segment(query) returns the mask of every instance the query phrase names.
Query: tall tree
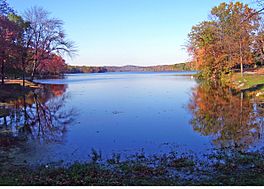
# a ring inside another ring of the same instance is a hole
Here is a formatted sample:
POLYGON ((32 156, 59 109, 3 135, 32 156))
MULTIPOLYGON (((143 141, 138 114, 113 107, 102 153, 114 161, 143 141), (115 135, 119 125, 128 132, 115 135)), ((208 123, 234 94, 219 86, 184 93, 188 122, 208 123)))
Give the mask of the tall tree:
POLYGON ((39 68, 41 61, 47 59, 54 53, 61 56, 66 55, 72 56, 76 51, 75 47, 73 42, 66 39, 65 33, 63 29, 63 23, 60 19, 50 18, 50 13, 40 7, 33 7, 25 12, 25 20, 30 23, 30 27, 27 31, 27 38, 32 40, 30 44, 31 52, 30 52, 32 59, 31 64, 31 80, 33 80, 35 76, 36 72, 39 68))
POLYGON ((15 23, 11 21, 5 16, 0 15, 0 52, 1 72, 1 83, 4 84, 5 74, 5 67, 7 63, 11 63, 9 61, 11 57, 15 56, 15 52, 16 44, 18 37, 19 29, 15 23))
POLYGON ((223 3, 216 7, 212 9, 211 14, 213 19, 217 22, 223 38, 223 43, 229 43, 224 45, 224 49, 228 49, 229 53, 228 54, 229 58, 230 66, 235 66, 238 62, 240 65, 241 74, 243 74, 243 70, 244 64, 252 64, 254 63, 253 59, 253 55, 251 50, 251 46, 254 41, 254 32, 256 32, 259 26, 259 22, 260 18, 258 14, 254 14, 256 11, 252 9, 247 5, 239 2, 233 3, 232 2, 228 4, 223 3))
POLYGON ((22 67, 22 72, 23 86, 25 86, 25 82, 26 66, 28 59, 28 54, 31 42, 31 38, 28 38, 27 33, 27 32, 30 26, 30 23, 25 21, 24 21, 22 17, 14 14, 9 14, 8 19, 13 22, 17 25, 18 29, 17 48, 17 56, 16 58, 18 62, 21 62, 20 66, 22 67))
POLYGON ((5 64, 7 63, 9 56, 11 53, 13 45, 14 45, 14 41, 16 37, 16 32, 17 30, 16 25, 7 18, 8 15, 14 13, 14 11, 9 5, 6 1, 7 0, 2 0, 0 3, 0 52, 1 72, 1 83, 4 84, 4 80, 5 76, 4 72, 5 68, 5 64))
POLYGON ((218 79, 224 74, 233 68, 239 66, 242 74, 243 74, 243 69, 245 64, 254 64, 252 45, 254 42, 257 29, 258 30, 260 19, 259 14, 255 10, 250 8, 242 3, 238 2, 234 3, 232 2, 228 4, 223 3, 213 8, 210 15, 210 21, 202 23, 193 27, 191 32, 189 35, 189 43, 188 48, 191 53, 203 72, 208 77, 218 79))
POLYGON ((264 65, 264 24, 262 23, 260 28, 259 29, 259 30, 256 37, 255 38, 254 44, 253 45, 254 51, 255 61, 257 65, 262 65, 260 66, 264 65))
POLYGON ((195 60, 196 69, 202 70, 202 76, 206 78, 210 78, 219 79, 224 68, 224 66, 220 63, 224 63, 220 60, 224 59, 221 56, 220 50, 221 48, 221 44, 219 43, 220 39, 218 35, 218 32, 217 23, 212 21, 206 21, 194 26, 193 27, 191 32, 189 35, 189 44, 188 51, 192 54, 195 59, 194 62, 195 60))

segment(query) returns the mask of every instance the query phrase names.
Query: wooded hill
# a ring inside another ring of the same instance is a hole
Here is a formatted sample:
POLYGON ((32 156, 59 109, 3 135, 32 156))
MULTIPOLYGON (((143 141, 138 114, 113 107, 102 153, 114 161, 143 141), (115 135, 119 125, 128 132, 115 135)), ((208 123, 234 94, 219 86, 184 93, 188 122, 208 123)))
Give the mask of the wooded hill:
POLYGON ((123 66, 104 66, 100 67, 90 66, 69 66, 68 65, 66 73, 95 73, 114 72, 160 72, 179 71, 188 71, 192 70, 192 68, 191 63, 178 63, 180 64, 168 65, 148 66, 142 67, 144 66, 135 66, 131 65, 123 66))

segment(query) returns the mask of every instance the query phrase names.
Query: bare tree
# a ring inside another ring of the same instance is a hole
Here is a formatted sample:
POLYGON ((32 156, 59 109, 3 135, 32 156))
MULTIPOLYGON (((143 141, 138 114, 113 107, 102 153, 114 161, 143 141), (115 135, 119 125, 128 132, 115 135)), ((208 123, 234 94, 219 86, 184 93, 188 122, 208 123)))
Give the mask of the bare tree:
POLYGON ((52 53, 54 53, 62 56, 67 55, 71 57, 76 53, 76 49, 73 42, 66 39, 66 35, 63 29, 63 23, 61 20, 54 18, 50 18, 50 13, 40 7, 33 7, 25 12, 25 20, 30 23, 30 27, 27 32, 27 38, 31 40, 30 47, 31 51, 29 54, 31 58, 31 63, 32 63, 30 67, 31 71, 31 80, 33 80, 35 76, 36 71, 40 64, 42 60, 49 58, 52 53))

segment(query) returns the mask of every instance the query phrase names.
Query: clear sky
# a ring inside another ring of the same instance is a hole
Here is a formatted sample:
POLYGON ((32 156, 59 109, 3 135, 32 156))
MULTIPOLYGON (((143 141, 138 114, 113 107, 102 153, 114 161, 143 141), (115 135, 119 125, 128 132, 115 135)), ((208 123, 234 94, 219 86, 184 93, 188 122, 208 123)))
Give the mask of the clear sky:
MULTIPOLYGON (((224 1, 229 2, 224 0, 8 0, 9 4, 20 13, 22 14, 24 10, 33 6, 40 6, 51 12, 53 17, 56 17, 64 21, 66 33, 71 40, 75 41, 78 47, 78 56, 71 60, 69 58, 68 63, 72 65, 91 65, 95 66, 112 65, 142 65, 140 66, 153 65, 172 64, 187 61, 189 58, 184 46, 187 40, 187 36, 190 31, 192 26, 208 18, 211 8, 224 1)), ((252 4, 253 0, 241 0, 241 2, 252 4)))

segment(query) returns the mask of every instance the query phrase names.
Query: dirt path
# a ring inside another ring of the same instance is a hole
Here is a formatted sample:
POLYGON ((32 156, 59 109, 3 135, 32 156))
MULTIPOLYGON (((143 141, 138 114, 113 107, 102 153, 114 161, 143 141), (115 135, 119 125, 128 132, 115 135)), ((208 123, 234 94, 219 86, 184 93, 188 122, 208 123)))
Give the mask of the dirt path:
MULTIPOLYGON (((40 86, 36 83, 26 80, 25 81, 25 85, 26 87, 35 88, 40 88, 40 86)), ((22 86, 23 84, 23 80, 5 80, 5 84, 18 84, 22 86)))

